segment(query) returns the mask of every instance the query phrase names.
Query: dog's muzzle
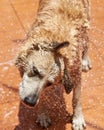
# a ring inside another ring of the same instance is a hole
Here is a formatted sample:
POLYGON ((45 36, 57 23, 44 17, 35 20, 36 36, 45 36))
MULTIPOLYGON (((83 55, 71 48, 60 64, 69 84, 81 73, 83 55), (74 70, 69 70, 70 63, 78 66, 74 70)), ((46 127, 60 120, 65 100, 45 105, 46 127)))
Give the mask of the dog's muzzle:
POLYGON ((27 105, 28 105, 32 107, 36 105, 37 103, 38 97, 35 95, 29 95, 28 97, 24 97, 26 98, 22 101, 27 105))

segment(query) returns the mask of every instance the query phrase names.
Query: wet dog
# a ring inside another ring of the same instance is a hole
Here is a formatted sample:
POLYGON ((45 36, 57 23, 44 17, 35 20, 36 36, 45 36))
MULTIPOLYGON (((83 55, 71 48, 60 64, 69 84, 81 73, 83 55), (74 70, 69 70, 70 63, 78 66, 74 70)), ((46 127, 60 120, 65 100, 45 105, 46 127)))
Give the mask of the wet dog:
MULTIPOLYGON (((24 43, 24 48, 23 46, 16 60, 16 65, 18 68, 22 77, 22 81, 20 84, 20 96, 23 102, 33 107, 38 102, 41 92, 48 86, 54 83, 57 79, 61 80, 65 88, 66 93, 70 93, 73 89, 73 98, 72 102, 73 108, 73 117, 72 124, 73 130, 84 130, 86 126, 83 115, 81 105, 81 96, 80 98, 81 90, 81 75, 82 71, 88 71, 92 67, 88 53, 88 41, 89 19, 89 4, 88 0, 40 0, 37 18, 31 30, 28 35, 27 39, 24 43)), ((50 123, 50 119, 48 118, 43 121, 43 126, 48 127, 50 123)), ((38 122, 42 121, 43 116, 39 116, 38 122)))

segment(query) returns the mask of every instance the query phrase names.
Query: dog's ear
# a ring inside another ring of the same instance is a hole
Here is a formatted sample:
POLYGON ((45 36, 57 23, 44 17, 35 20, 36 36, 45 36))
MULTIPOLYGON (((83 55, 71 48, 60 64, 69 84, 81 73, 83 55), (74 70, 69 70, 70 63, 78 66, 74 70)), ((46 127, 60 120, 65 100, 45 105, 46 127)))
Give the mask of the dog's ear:
POLYGON ((52 44, 52 51, 57 51, 62 48, 69 46, 70 43, 67 41, 61 43, 55 42, 52 44))
POLYGON ((72 90, 74 86, 74 85, 71 79, 70 75, 67 70, 65 67, 63 76, 62 81, 62 82, 64 86, 66 93, 69 94, 72 90))

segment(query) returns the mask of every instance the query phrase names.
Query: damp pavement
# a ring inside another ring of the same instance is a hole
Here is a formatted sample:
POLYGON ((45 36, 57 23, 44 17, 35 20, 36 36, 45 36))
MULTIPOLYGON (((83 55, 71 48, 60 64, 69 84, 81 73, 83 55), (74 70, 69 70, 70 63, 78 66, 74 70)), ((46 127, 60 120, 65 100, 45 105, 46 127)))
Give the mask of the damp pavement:
MULTIPOLYGON (((50 116, 52 120, 52 125, 47 130, 71 130, 71 125, 70 121, 72 113, 72 109, 71 104, 72 92, 70 95, 66 95, 62 86, 60 85, 50 87, 52 88, 47 88, 41 96, 38 106, 33 108, 29 108, 22 104, 19 98, 18 87, 21 80, 19 73, 17 69, 14 64, 15 58, 18 53, 20 48, 23 44, 22 42, 26 37, 26 35, 35 19, 37 11, 38 5, 39 0, 0 0, 0 130, 42 130, 36 123, 36 119, 37 115, 41 110, 42 106, 45 106, 45 110, 47 111, 50 116)), ((91 29, 89 34, 90 38, 90 54, 92 61, 93 69, 87 73, 83 73, 82 86, 82 97, 83 111, 87 125, 87 130, 104 130, 104 0, 91 0, 91 29)))

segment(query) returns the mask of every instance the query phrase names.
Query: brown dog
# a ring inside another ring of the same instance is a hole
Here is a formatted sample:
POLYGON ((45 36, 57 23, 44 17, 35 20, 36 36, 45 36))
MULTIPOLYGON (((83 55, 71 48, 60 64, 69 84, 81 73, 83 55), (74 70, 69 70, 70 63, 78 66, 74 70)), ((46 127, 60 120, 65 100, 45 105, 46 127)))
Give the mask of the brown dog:
MULTIPOLYGON (((60 77, 67 93, 70 93, 73 87, 73 119, 72 123, 73 130, 84 130, 85 126, 85 123, 82 112, 80 95, 81 93, 81 76, 82 70, 87 71, 92 68, 88 54, 88 38, 89 16, 89 5, 88 0, 41 0, 40 3, 37 18, 29 34, 24 46, 20 52, 18 56, 16 61, 16 65, 19 69, 22 77, 22 81, 20 85, 20 96, 23 101, 27 104, 33 106, 37 103, 40 94, 47 85, 54 83, 56 78, 60 75, 60 77)), ((50 123, 50 119, 48 118, 43 121, 42 125, 47 128, 50 123)), ((39 116, 38 122, 42 121, 39 116)))

